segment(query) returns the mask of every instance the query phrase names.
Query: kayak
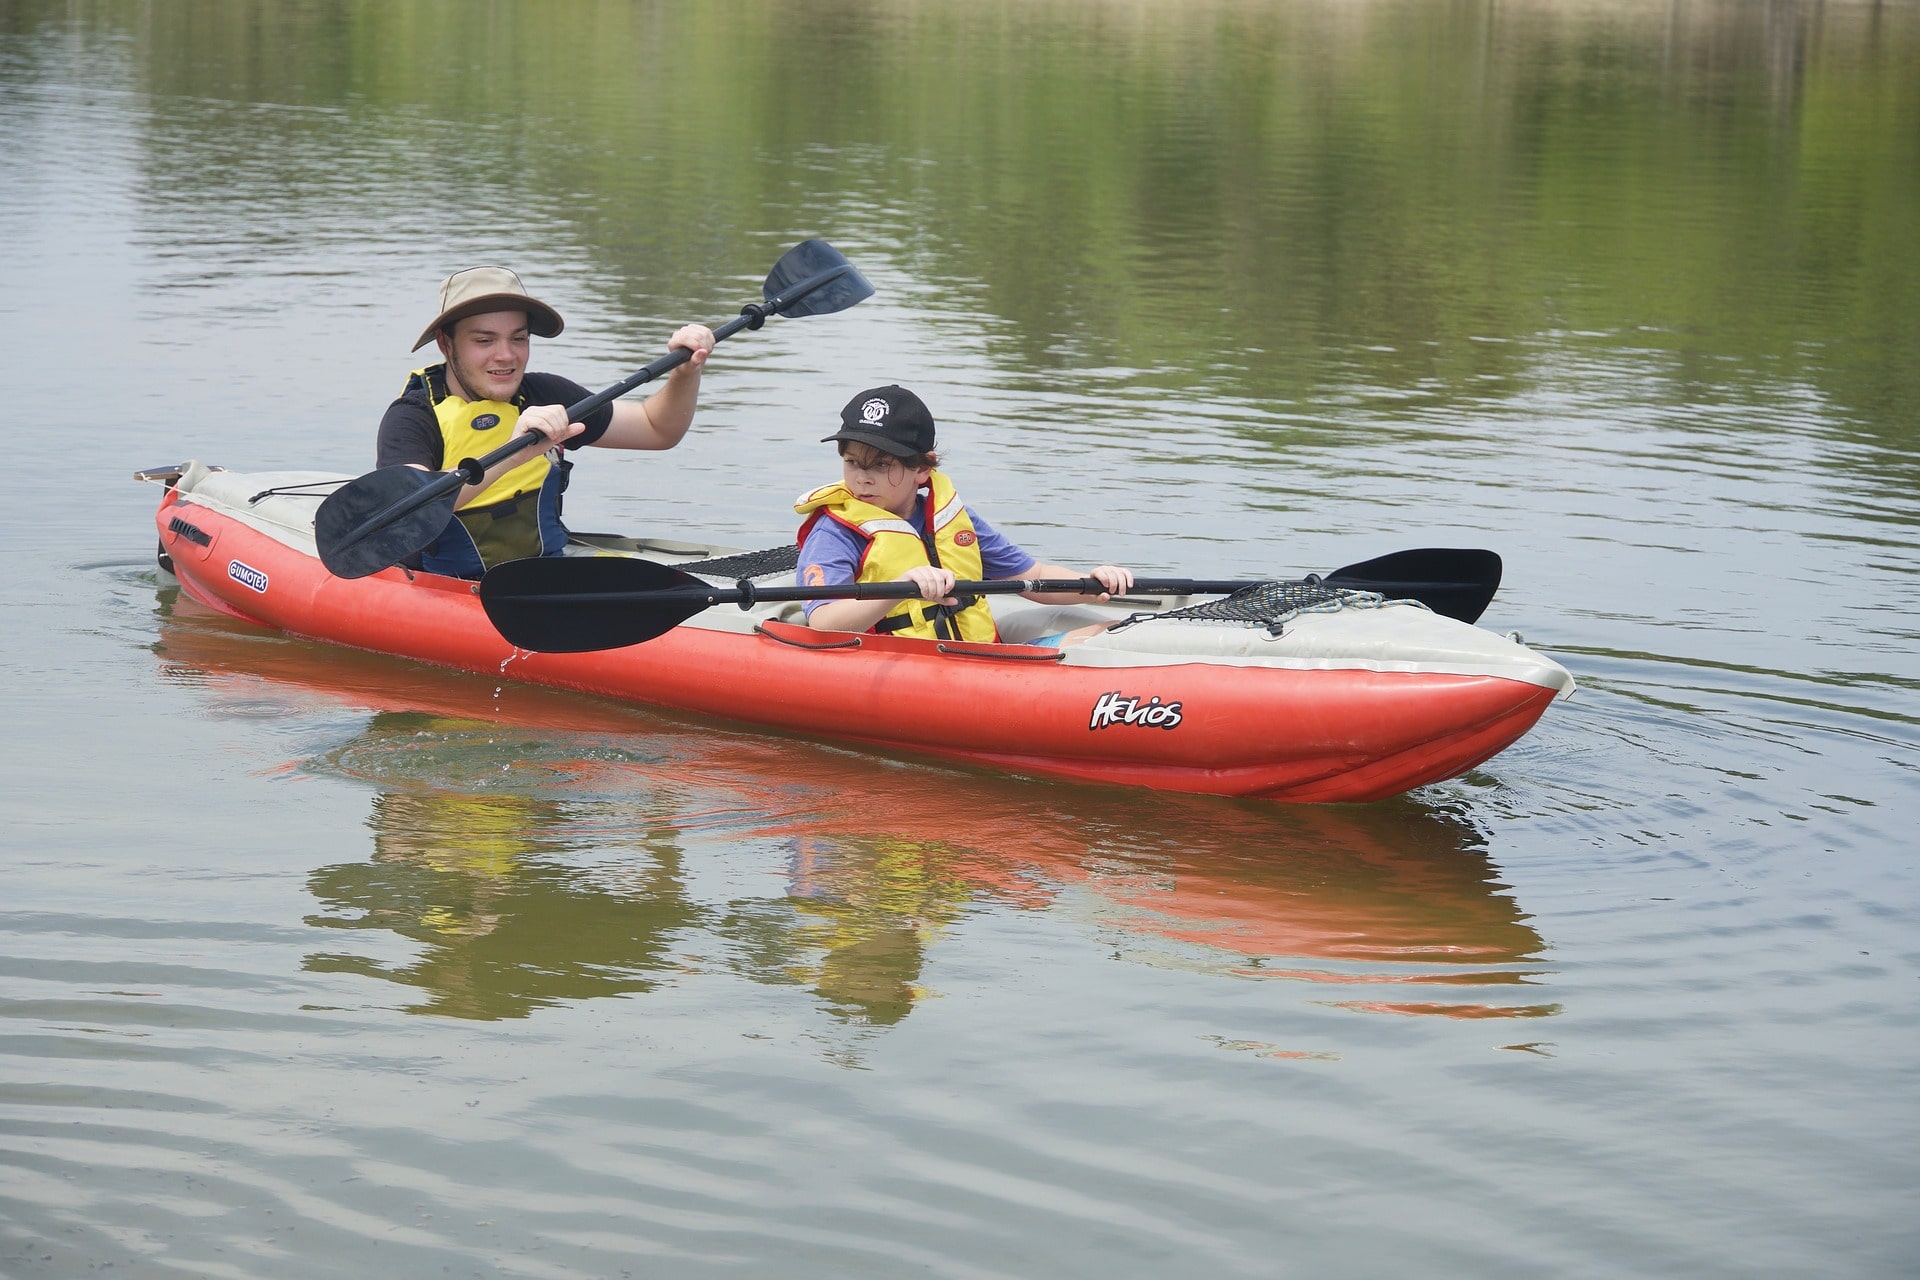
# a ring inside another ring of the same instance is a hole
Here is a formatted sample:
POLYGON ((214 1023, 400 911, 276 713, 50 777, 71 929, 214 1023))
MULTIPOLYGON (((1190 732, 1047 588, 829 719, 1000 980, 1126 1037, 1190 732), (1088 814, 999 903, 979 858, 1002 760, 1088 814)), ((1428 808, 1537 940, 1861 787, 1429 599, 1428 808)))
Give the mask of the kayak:
MULTIPOLYGON (((321 472, 236 472, 190 463, 138 474, 167 484, 156 514, 161 559, 193 600, 238 619, 308 639, 678 712, 722 718, 886 753, 930 757, 1017 774, 1196 793, 1315 803, 1372 801, 1462 774, 1514 743, 1575 686, 1567 670, 1517 641, 1408 603, 1356 592, 1257 624, 1195 617, 1195 599, 1161 595, 1063 607, 994 599, 1000 643, 972 643, 811 630, 792 600, 709 607, 647 643, 580 653, 533 653, 507 642, 488 619, 477 583, 393 567, 359 578, 334 577, 319 560, 313 521, 321 500, 351 477, 321 472), (1121 624, 1066 644, 1033 643, 1095 624, 1121 624)), ((711 581, 793 585, 792 569, 743 572, 736 548, 678 541, 582 535, 570 554, 643 556, 711 581)))

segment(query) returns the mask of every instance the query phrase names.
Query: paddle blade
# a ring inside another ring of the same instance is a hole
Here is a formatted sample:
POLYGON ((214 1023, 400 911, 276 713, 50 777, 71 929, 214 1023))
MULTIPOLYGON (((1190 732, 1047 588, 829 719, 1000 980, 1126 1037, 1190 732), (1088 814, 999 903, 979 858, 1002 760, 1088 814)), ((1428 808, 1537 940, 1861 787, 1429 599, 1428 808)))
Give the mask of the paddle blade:
POLYGON ((828 314, 848 309, 874 294, 874 288, 845 257, 824 240, 812 239, 803 242, 787 252, 771 269, 763 285, 763 299, 768 303, 779 303, 775 314, 789 318, 828 314), (830 273, 830 277, 795 295, 796 289, 830 273))
POLYGON ((518 559, 495 566, 482 579, 480 593, 485 612, 501 635, 518 648, 545 653, 575 653, 624 647, 653 639, 711 606, 709 600, 688 598, 688 591, 713 591, 709 583, 671 567, 646 560, 615 556, 559 557, 518 559), (615 601, 595 598, 610 594, 626 597, 615 601), (651 593, 670 593, 657 599, 645 598, 651 593))
POLYGON ((404 466, 389 466, 361 476, 327 496, 316 513, 315 534, 320 558, 330 573, 339 578, 362 578, 404 561, 432 543, 452 519, 459 483, 457 475, 449 487, 446 475, 404 466), (410 509, 393 514, 394 506, 422 496, 422 491, 438 484, 444 493, 410 509))
POLYGON ((1402 551, 1340 568, 1322 578, 1327 585, 1377 592, 1388 597, 1418 599, 1434 612, 1469 623, 1476 622, 1492 599, 1501 581, 1502 563, 1497 552, 1481 549, 1422 548, 1402 551))

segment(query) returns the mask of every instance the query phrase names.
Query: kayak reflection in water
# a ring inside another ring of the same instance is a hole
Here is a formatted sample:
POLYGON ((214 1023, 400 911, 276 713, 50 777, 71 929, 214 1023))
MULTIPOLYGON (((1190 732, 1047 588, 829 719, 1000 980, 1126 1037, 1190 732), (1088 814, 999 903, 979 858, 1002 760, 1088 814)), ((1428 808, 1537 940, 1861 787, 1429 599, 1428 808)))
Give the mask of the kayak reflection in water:
MULTIPOLYGON (((960 499, 947 475, 939 470, 934 417, 916 394, 896 384, 861 391, 842 409, 840 430, 824 440, 838 443, 844 478, 803 495, 794 508, 806 518, 801 528, 797 582, 810 588, 896 580, 910 582, 921 592, 921 599, 809 601, 805 606, 811 627, 843 631, 892 633, 921 638, 991 642, 999 638, 993 615, 983 596, 954 597, 954 582, 1027 578, 1095 578, 1106 590, 1097 600, 1127 592, 1134 579, 1129 569, 1101 564, 1088 575, 1039 561, 999 533, 960 499)), ((1028 599, 1059 604, 1083 603, 1088 597, 1080 594, 1026 593, 1028 599)))
POLYGON ((1302 986, 1301 998, 1362 1014, 1505 1020, 1552 1017, 1559 1006, 1538 997, 1548 948, 1489 856, 1487 836, 1467 813, 1413 799, 1362 806, 1270 806, 1173 795, 1087 790, 915 766, 876 767, 872 756, 678 722, 567 694, 445 673, 427 681, 408 663, 269 635, 232 623, 165 591, 155 652, 160 679, 191 688, 215 715, 222 702, 332 723, 341 705, 369 716, 357 734, 329 752, 288 763, 289 771, 372 786, 372 857, 313 871, 314 924, 341 941, 307 960, 310 970, 361 974, 426 992, 413 1011, 468 1018, 518 1018, 546 1005, 661 990, 715 963, 746 980, 812 991, 821 1013, 850 1028, 897 1026, 923 996, 926 962, 973 913, 1055 912, 1098 934, 1102 950, 1121 962, 1302 986), (749 858, 777 848, 784 883, 771 894, 699 891, 687 871, 691 848, 749 858), (351 931, 392 931, 417 947, 401 960, 376 939, 354 948, 351 931))

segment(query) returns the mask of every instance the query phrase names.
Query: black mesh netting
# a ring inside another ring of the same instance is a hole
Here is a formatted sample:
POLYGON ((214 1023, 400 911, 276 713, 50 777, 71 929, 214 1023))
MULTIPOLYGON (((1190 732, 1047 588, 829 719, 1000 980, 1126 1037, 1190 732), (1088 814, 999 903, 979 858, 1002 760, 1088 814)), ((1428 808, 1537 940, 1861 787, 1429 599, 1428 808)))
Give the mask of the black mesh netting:
POLYGON ((681 564, 674 567, 684 571, 708 577, 732 579, 751 578, 792 571, 796 568, 799 549, 797 543, 784 546, 681 564))
POLYGON ((1264 627, 1272 636, 1280 635, 1285 623, 1305 613, 1331 612, 1346 608, 1373 608, 1389 603, 1415 603, 1410 601, 1390 602, 1377 593, 1330 587, 1314 579, 1257 583, 1220 598, 1176 610, 1135 614, 1118 625, 1123 626, 1158 620, 1205 621, 1264 627))

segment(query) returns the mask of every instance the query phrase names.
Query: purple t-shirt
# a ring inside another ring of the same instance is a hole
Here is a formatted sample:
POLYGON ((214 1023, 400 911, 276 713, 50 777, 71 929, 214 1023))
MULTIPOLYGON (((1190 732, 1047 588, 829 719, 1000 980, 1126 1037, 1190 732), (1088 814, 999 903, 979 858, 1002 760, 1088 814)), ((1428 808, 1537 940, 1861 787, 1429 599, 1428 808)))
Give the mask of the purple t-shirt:
MULTIPOLYGON (((814 525, 800 549, 796 580, 802 584, 836 586, 856 582, 865 544, 860 537, 831 517, 822 517, 814 525), (816 578, 808 571, 816 566, 821 571, 816 578)), ((982 556, 984 578, 991 580, 1021 577, 1039 561, 996 531, 969 506, 964 507, 978 538, 977 547, 982 556)), ((925 537, 927 494, 918 494, 910 522, 925 537)), ((827 601, 808 601, 803 604, 809 618, 816 607, 827 601)))

